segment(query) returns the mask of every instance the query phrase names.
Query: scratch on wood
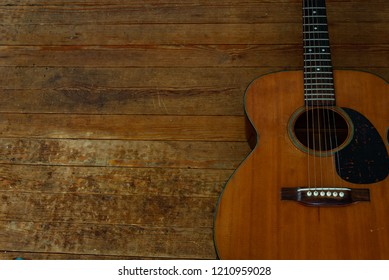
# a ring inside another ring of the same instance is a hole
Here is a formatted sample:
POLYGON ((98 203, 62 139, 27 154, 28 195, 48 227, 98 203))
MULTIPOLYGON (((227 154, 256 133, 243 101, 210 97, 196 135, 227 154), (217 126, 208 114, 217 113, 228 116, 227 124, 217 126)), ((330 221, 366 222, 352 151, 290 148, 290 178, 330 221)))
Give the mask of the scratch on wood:
POLYGON ((385 227, 377 227, 379 228, 370 229, 370 231, 371 233, 379 231, 385 230, 385 227))
POLYGON ((163 95, 160 93, 159 89, 157 89, 158 103, 159 107, 163 107, 164 108, 166 113, 169 114, 167 107, 163 99, 163 95))

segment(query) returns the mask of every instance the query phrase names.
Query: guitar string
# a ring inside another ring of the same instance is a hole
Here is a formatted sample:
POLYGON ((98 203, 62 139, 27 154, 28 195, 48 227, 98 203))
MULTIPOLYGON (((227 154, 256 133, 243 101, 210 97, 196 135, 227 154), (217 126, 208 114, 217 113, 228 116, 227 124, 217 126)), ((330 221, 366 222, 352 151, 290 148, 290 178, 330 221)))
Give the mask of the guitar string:
MULTIPOLYGON (((312 178, 311 169, 311 158, 310 127, 309 122, 310 116, 310 103, 308 85, 307 87, 306 81, 312 82, 311 74, 306 70, 309 68, 304 68, 304 77, 306 78, 304 81, 305 102, 306 108, 305 107, 306 113, 306 126, 307 148, 307 177, 309 190, 311 191, 312 179, 314 184, 316 181, 316 177, 312 178)), ((310 9, 310 0, 302 0, 307 5, 303 5, 303 17, 305 25, 303 27, 303 31, 307 32, 309 29, 310 20, 309 17, 306 17, 306 13, 307 9, 310 9)), ((305 33, 303 37, 306 39, 304 45, 305 46, 304 50, 305 58, 309 56, 310 49, 309 48, 311 44, 311 37, 310 33, 305 33)), ((304 66, 311 66, 309 60, 305 60, 304 66)), ((312 163, 315 164, 315 162, 312 163)))
MULTIPOLYGON (((327 81, 330 81, 332 92, 331 98, 334 98, 333 102, 327 102, 327 122, 326 127, 328 126, 327 134, 326 140, 328 136, 328 140, 330 145, 329 150, 326 145, 326 157, 330 156, 333 150, 338 147, 338 137, 337 126, 335 116, 337 114, 335 111, 336 106, 334 82, 332 62, 330 58, 329 60, 328 67, 330 73, 327 73, 327 81), (334 137, 335 146, 334 146, 332 137, 334 137)), ((332 174, 332 179, 333 187, 336 187, 336 182, 341 180, 336 175, 336 164, 335 160, 339 161, 339 154, 335 152, 335 158, 331 160, 332 167, 331 172, 328 172, 329 178, 332 174)), ((324 53, 328 53, 329 59, 331 56, 331 51, 329 41, 327 17, 325 0, 323 0, 323 4, 327 29, 325 35, 326 39, 327 45, 322 46, 324 53)), ((327 55, 323 54, 322 59, 327 55)))
MULTIPOLYGON (((325 157, 328 158, 331 154, 334 148, 335 148, 332 141, 332 137, 334 133, 336 134, 336 128, 333 129, 331 123, 331 113, 333 119, 335 116, 334 112, 335 102, 335 95, 333 79, 333 72, 331 56, 330 48, 329 35, 327 16, 327 12, 325 0, 323 0, 322 14, 323 18, 323 24, 325 24, 325 30, 323 34, 323 43, 320 49, 320 60, 326 67, 328 73, 322 76, 324 80, 320 83, 324 85, 323 90, 323 98, 331 98, 325 101, 325 110, 323 110, 323 115, 325 131, 325 138, 324 136, 325 144, 325 157)), ((331 163, 332 167, 331 169, 327 168, 325 171, 325 176, 329 176, 327 182, 332 179, 332 184, 335 188, 335 169, 334 162, 331 157, 331 163)), ((327 186, 326 192, 329 190, 330 186, 327 186)))
MULTIPOLYGON (((317 40, 315 40, 315 33, 308 31, 309 43, 310 49, 313 54, 309 56, 314 58, 308 61, 307 71, 309 74, 311 83, 309 87, 308 85, 310 95, 309 98, 309 102, 311 105, 310 113, 311 111, 311 121, 312 131, 308 133, 310 133, 312 137, 313 162, 313 172, 315 192, 317 191, 318 185, 318 181, 322 179, 317 171, 319 167, 321 171, 321 161, 317 162, 317 153, 316 148, 318 144, 316 141, 320 139, 320 130, 316 132, 316 120, 317 114, 315 114, 315 107, 317 107, 317 101, 312 97, 314 92, 313 86, 313 80, 317 81, 318 77, 316 71, 315 73, 316 67, 315 69, 316 51, 315 53, 317 40), (318 134, 319 138, 316 138, 316 134, 318 134)), ((315 22, 315 18, 309 14, 313 14, 313 11, 315 4, 312 0, 308 0, 309 4, 309 8, 307 14, 306 12, 309 23, 308 27, 309 31, 315 22)))
MULTIPOLYGON (((319 28, 320 24, 327 24, 325 16, 321 21, 319 18, 326 15, 326 6, 324 0, 320 3, 316 2, 317 12, 316 10, 317 22, 317 36, 318 47, 315 53, 317 57, 319 73, 320 71, 324 72, 320 74, 320 79, 318 79, 317 91, 320 93, 317 96, 324 99, 329 97, 326 94, 326 90, 328 86, 328 81, 323 78, 327 78, 331 75, 325 72, 331 72, 331 68, 327 68, 328 64, 324 63, 324 57, 325 49, 329 44, 328 39, 328 30, 326 25, 323 29, 319 28)), ((321 111, 323 131, 323 135, 319 135, 320 139, 325 143, 320 143, 320 160, 323 161, 323 157, 327 158, 330 152, 327 139, 330 134, 330 128, 327 121, 326 112, 327 116, 330 108, 330 100, 322 100, 320 108, 318 109, 319 113, 321 111)), ((328 192, 328 185, 327 188, 323 181, 327 173, 327 170, 323 170, 322 164, 320 170, 322 179, 321 183, 321 187, 323 192, 328 192)), ((321 123, 319 119, 319 123, 321 123)))
MULTIPOLYGON (((334 159, 332 160, 333 170, 333 178, 334 186, 336 186, 336 182, 339 182, 338 186, 340 187, 342 186, 340 162, 340 156, 338 152, 337 151, 334 155, 334 159), (335 175, 337 171, 339 176, 335 175)), ((337 129, 337 124, 335 118, 335 114, 336 114, 334 110, 332 110, 332 120, 334 131, 334 136, 335 148, 337 148, 343 143, 339 143, 337 129)), ((331 66, 332 77, 333 91, 333 96, 335 100, 334 101, 333 109, 335 109, 336 105, 335 90, 335 84, 334 77, 332 69, 332 64, 331 66)), ((330 45, 328 43, 328 52, 331 53, 330 45)), ((348 123, 347 126, 348 128, 348 123)), ((347 133, 348 135, 348 130, 347 133)))
POLYGON ((327 136, 330 132, 327 130, 328 126, 326 120, 326 111, 328 114, 329 105, 330 101, 324 99, 329 97, 324 94, 327 86, 324 79, 328 75, 326 66, 323 59, 322 51, 326 45, 326 37, 324 31, 319 27, 326 22, 321 21, 322 11, 325 10, 325 3, 320 3, 316 0, 313 3, 313 8, 309 10, 308 14, 313 20, 312 30, 309 31, 313 34, 313 42, 314 47, 313 56, 314 65, 311 69, 315 76, 315 83, 312 83, 311 90, 316 98, 315 103, 315 108, 317 116, 317 120, 313 119, 313 124, 317 124, 317 132, 313 128, 313 133, 312 137, 317 138, 318 143, 314 146, 316 158, 314 159, 319 161, 318 165, 320 170, 315 169, 314 171, 320 179, 319 187, 321 188, 320 195, 325 191, 324 176, 326 171, 323 167, 323 157, 328 157, 328 149, 327 136), (324 33, 324 37, 320 35, 324 33))
MULTIPOLYGON (((312 122, 311 120, 312 128, 313 153, 317 155, 317 147, 320 151, 318 164, 315 156, 313 159, 314 185, 317 187, 318 176, 320 179, 320 186, 323 187, 323 171, 328 175, 332 173, 334 188, 336 185, 336 171, 341 174, 339 162, 339 154, 335 152, 335 159, 332 160, 333 171, 323 170, 322 158, 321 155, 329 156, 334 148, 338 147, 338 140, 335 116, 335 102, 331 103, 330 100, 320 100, 328 97, 325 91, 327 87, 330 83, 332 90, 331 98, 335 98, 334 86, 331 61, 328 66, 323 62, 327 53, 330 58, 330 50, 328 34, 328 28, 325 33, 321 33, 319 16, 326 16, 326 10, 325 1, 321 7, 317 0, 307 0, 307 5, 303 13, 307 20, 303 23, 310 24, 303 30, 309 33, 305 37, 307 42, 308 52, 304 51, 308 55, 309 59, 306 63, 306 77, 309 77, 310 84, 305 86, 306 97, 309 98, 306 102, 307 122, 307 131, 309 131, 309 111, 311 112, 312 122), (319 9, 324 9, 323 15, 319 14, 319 9), (317 32, 313 29, 311 30, 312 26, 317 26, 317 32), (312 47, 311 51, 314 55, 310 55, 309 47, 312 47), (315 116, 313 108, 317 110, 317 116, 315 116), (314 137, 317 129, 318 138, 314 137), (335 160, 339 163, 337 168, 335 160), (317 164, 320 168, 317 172, 317 164), (314 89, 309 86, 315 85, 314 89), (312 82, 314 78, 316 85, 312 82), (323 38, 319 34, 324 34, 323 38), (321 85, 326 86, 321 89, 321 85), (325 141, 323 146, 321 141, 325 141), (312 99, 315 95, 316 100, 312 99), (322 120, 319 118, 322 114, 322 120), (328 42, 323 44, 320 42, 328 42), (309 93, 313 93, 309 97, 309 93), (321 129, 322 124, 324 129, 321 129), (328 68, 328 71, 324 71, 328 68)), ((309 189, 311 184, 310 173, 310 158, 308 152, 308 181, 309 189)), ((310 146, 310 138, 308 132, 307 137, 308 149, 310 146)), ((328 24, 325 20, 322 24, 328 24)))
MULTIPOLYGON (((331 98, 335 98, 335 92, 331 60, 330 58, 327 66, 324 59, 327 53, 331 59, 331 55, 328 32, 328 27, 325 0, 323 0, 321 8, 316 1, 316 6, 323 10, 324 22, 321 22, 327 27, 324 33, 317 33, 317 40, 319 47, 319 51, 314 54, 317 55, 318 69, 322 69, 321 79, 319 81, 320 84, 325 86, 321 91, 321 98, 328 98, 326 90, 329 84, 331 85, 332 93, 331 98), (325 34, 322 36, 319 34, 325 34), (328 71, 324 71, 327 69, 328 67, 328 71)), ((324 147, 324 153, 325 157, 330 156, 334 148, 338 148, 338 139, 335 116, 336 115, 335 108, 335 100, 324 100, 322 108, 323 124, 324 129, 323 133, 324 147), (334 135, 335 147, 332 142, 332 135, 334 135), (332 122, 330 116, 332 114, 332 122)), ((336 175, 336 165, 335 160, 339 161, 339 154, 335 152, 335 159, 331 160, 332 166, 333 167, 331 171, 327 170, 323 170, 321 165, 320 173, 325 172, 324 176, 332 177, 333 186, 336 187, 337 176, 336 175)), ((319 17, 316 23, 320 23, 319 17)), ((321 134, 318 139, 322 139, 321 134)), ((321 187, 325 187, 322 182, 321 187)), ((320 15, 317 11, 316 15, 320 15)), ((317 31, 321 31, 319 27, 317 31)), ((318 90, 321 86, 317 86, 318 90)), ((339 182, 340 178, 338 178, 339 182)))
MULTIPOLYGON (((326 54, 329 49, 329 44, 328 27, 326 15, 326 5, 325 0, 319 3, 317 0, 315 0, 316 12, 315 11, 316 27, 316 32, 314 32, 317 44, 315 54, 317 64, 318 76, 316 88, 319 99, 318 102, 320 105, 318 109, 319 140, 320 141, 319 145, 320 153, 319 157, 320 163, 320 172, 321 182, 320 187, 323 189, 321 195, 323 195, 328 191, 330 186, 327 186, 323 181, 327 182, 327 176, 332 173, 328 168, 324 170, 322 162, 330 155, 333 148, 331 141, 331 126, 329 120, 329 113, 333 107, 332 100, 328 100, 328 89, 331 82, 332 71, 331 62, 326 63, 325 58, 326 54), (320 28, 320 26, 324 26, 324 28, 320 28), (323 127, 321 132, 321 126, 323 127)), ((330 95, 331 99, 332 95, 330 95)))
MULTIPOLYGON (((316 139, 315 135, 316 131, 315 112, 314 110, 315 106, 315 101, 312 97, 313 90, 308 86, 310 85, 306 85, 307 96, 308 100, 308 106, 307 117, 308 121, 307 134, 308 139, 312 140, 311 146, 308 146, 308 150, 312 150, 313 170, 312 172, 311 167, 308 172, 313 174, 313 181, 314 191, 316 191, 318 184, 317 164, 316 153, 316 139), (308 119, 311 118, 311 120, 308 119)), ((306 31, 308 35, 308 52, 313 54, 312 56, 310 53, 309 57, 316 58, 314 53, 316 43, 314 33, 310 33, 310 28, 314 22, 310 16, 309 17, 309 12, 313 10, 313 5, 312 0, 307 0, 308 4, 308 8, 304 13, 306 16, 308 23, 307 27, 308 31, 306 31)), ((309 78, 310 84, 312 84, 316 77, 316 74, 311 70, 315 67, 314 59, 308 59, 308 61, 306 64, 306 71, 309 78)))
MULTIPOLYGON (((328 137, 330 146, 329 149, 326 147, 327 152, 326 156, 330 156, 332 152, 337 146, 336 140, 334 147, 332 137, 333 135, 337 140, 337 133, 335 117, 335 108, 336 104, 335 95, 335 90, 333 76, 333 72, 332 61, 333 60, 329 59, 328 68, 330 73, 327 73, 330 83, 326 85, 332 89, 331 94, 332 92, 331 98, 334 98, 333 102, 329 106, 328 104, 327 113, 328 137), (332 121, 330 120, 332 116, 332 121)), ((323 53, 327 53, 329 55, 323 54, 323 58, 327 56, 331 59, 331 51, 329 41, 329 34, 327 17, 326 6, 325 0, 324 0, 325 16, 327 29, 325 34, 327 41, 327 45, 323 47, 323 53)), ((333 187, 336 187, 336 167, 335 160, 331 158, 332 168, 332 181, 333 187)))
MULTIPOLYGON (((322 98, 321 92, 319 88, 319 85, 322 79, 320 79, 323 74, 321 72, 323 69, 320 59, 320 55, 318 55, 317 51, 321 46, 321 42, 320 37, 318 32, 313 32, 314 42, 314 58, 315 64, 313 68, 314 70, 315 79, 316 83, 314 91, 316 97, 317 95, 316 108, 317 120, 312 120, 315 122, 317 121, 317 136, 318 140, 317 147, 318 153, 315 149, 315 154, 319 155, 318 156, 319 164, 319 170, 314 172, 317 172, 320 179, 319 187, 323 187, 323 172, 322 141, 323 141, 322 136, 323 133, 322 128, 321 112, 324 106, 320 103, 326 103, 319 99, 322 98)), ((319 8, 319 4, 317 0, 315 0, 313 9, 311 11, 313 20, 315 25, 319 26, 319 19, 318 14, 319 8)), ((316 138, 315 130, 313 136, 316 138)))

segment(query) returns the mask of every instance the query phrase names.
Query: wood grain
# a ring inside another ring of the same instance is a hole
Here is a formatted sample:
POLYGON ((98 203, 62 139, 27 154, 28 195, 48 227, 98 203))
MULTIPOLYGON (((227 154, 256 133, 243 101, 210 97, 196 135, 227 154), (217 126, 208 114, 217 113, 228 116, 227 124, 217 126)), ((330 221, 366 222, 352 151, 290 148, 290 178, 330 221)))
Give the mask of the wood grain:
POLYGON ((126 256, 137 257, 150 256, 168 258, 200 258, 204 259, 215 258, 212 241, 212 233, 211 229, 194 228, 176 228, 170 227, 160 228, 132 225, 107 225, 62 223, 44 222, 30 222, 2 221, 0 224, 0 245, 3 251, 11 251, 15 250, 24 252, 28 251, 35 252, 44 252, 74 254, 126 256))
MULTIPOLYGON (((55 29, 48 25, 33 24, 25 25, 0 25, 0 31, 3 35, 0 39, 1 45, 68 45, 123 45, 134 44, 139 45, 162 44, 279 44, 297 44, 301 42, 301 24, 269 23, 237 24, 233 23, 225 24, 146 24, 116 25, 105 25, 99 26, 99 36, 95 36, 95 25, 55 25, 55 29)), ((386 23, 370 22, 362 24, 353 22, 329 24, 333 44, 389 44, 389 39, 385 36, 378 36, 386 32, 386 23), (358 33, 352 33, 348 31, 358 29, 358 33)))
MULTIPOLYGON (((21 24, 78 24, 121 24, 152 23, 156 24, 167 23, 246 23, 275 22, 300 22, 300 12, 301 3, 297 1, 230 1, 187 1, 183 2, 165 1, 147 1, 147 4, 142 5, 137 1, 119 1, 93 2, 89 4, 70 2, 71 6, 67 5, 61 5, 55 1, 44 4, 40 1, 36 3, 30 3, 30 6, 21 6, 16 4, 5 6, 0 11, 0 15, 6 23, 21 24), (215 9, 218 14, 227 16, 215 16, 215 9), (136 13, 136 17, 127 15, 136 13)), ((376 7, 371 17, 366 17, 365 11, 372 8, 368 2, 359 0, 351 2, 338 2, 335 9, 328 9, 329 17, 336 22, 347 22, 351 19, 358 22, 385 21, 388 15, 388 10, 376 7)))
MULTIPOLYGON (((1 61, 1 66, 17 66, 23 64, 36 67, 102 67, 112 68, 119 67, 179 67, 183 68, 206 67, 243 67, 302 67, 301 52, 301 45, 246 45, 149 45, 109 46, 12 46, 0 47, 1 57, 5 60, 1 61)), ((334 58, 333 62, 334 66, 351 67, 386 67, 388 59, 387 45, 332 45, 331 50, 334 58)))
MULTIPOLYGON (((52 0, 0 0, 0 187, 0 198, 5 202, 0 205, 0 259, 11 259, 18 256, 34 259, 205 259, 216 258, 212 240, 212 218, 217 196, 233 171, 251 150, 245 140, 245 126, 243 118, 243 95, 250 82, 257 77, 276 71, 300 69, 302 65, 301 0, 52 0)), ((387 0, 363 1, 327 0, 334 68, 348 68, 370 71, 389 80, 387 31, 389 8, 387 0)))
MULTIPOLYGON (((389 207, 387 203, 389 199, 388 178, 369 184, 354 184, 340 178, 336 173, 334 162, 334 155, 320 156, 309 155, 297 148, 290 139, 287 128, 291 115, 300 107, 304 105, 304 95, 287 98, 304 87, 302 73, 292 71, 265 76, 253 82, 246 95, 246 102, 247 113, 260 135, 258 144, 226 184, 219 201, 215 225, 215 237, 220 258, 226 259, 387 259, 389 255, 389 207), (371 197, 370 201, 342 207, 306 207, 294 201, 280 200, 280 191, 282 187, 298 187, 315 188, 322 187, 369 188, 371 197), (259 111, 255 110, 259 104, 266 104, 266 109, 259 111), (279 79, 287 82, 278 83, 279 79)), ((337 101, 336 106, 352 108, 369 119, 384 140, 387 129, 389 113, 385 108, 389 106, 388 91, 388 84, 374 75, 351 71, 335 71, 334 76, 337 101)))
POLYGON ((3 149, 0 150, 0 162, 8 164, 49 165, 94 166, 148 167, 161 168, 171 167, 176 168, 203 168, 230 169, 236 167, 249 150, 248 144, 244 142, 201 142, 179 141, 137 141, 115 140, 49 139, 17 138, 5 138, 0 140, 3 149))
POLYGON ((0 192, 1 201, 0 212, 1 210, 0 221, 56 222, 78 224, 118 224, 160 227, 190 227, 194 225, 200 228, 212 228, 214 207, 218 197, 200 197, 176 196, 164 196, 160 194, 154 195, 132 195, 128 196, 120 194, 99 194, 59 193, 42 193, 36 192, 32 193, 28 192, 24 193, 20 191, 15 194, 13 191, 0 192))
POLYGON ((77 114, 91 114, 108 115, 113 113, 124 115, 163 115, 218 116, 243 116, 242 108, 243 104, 242 94, 246 87, 226 87, 166 88, 123 88, 119 89, 115 88, 95 88, 75 85, 71 87, 39 89, 4 89, 0 91, 0 95, 2 102, 0 102, 0 112, 5 113, 44 113, 77 114))
POLYGON ((165 140, 206 141, 245 141, 245 131, 244 118, 240 116, 162 116, 154 115, 150 116, 130 115, 84 115, 52 114, 0 114, 0 137, 18 138, 18 137, 70 139, 117 139, 140 140, 165 140))
POLYGON ((269 67, 263 68, 259 70, 253 67, 239 68, 228 68, 222 69, 205 67, 203 68, 163 68, 159 67, 147 68, 100 68, 56 67, 30 67, 0 67, 0 81, 4 89, 42 89, 51 88, 60 89, 64 88, 81 87, 96 89, 109 87, 117 89, 126 88, 152 87, 165 89, 168 88, 182 88, 225 87, 229 88, 231 87, 242 86, 242 82, 246 85, 253 79, 259 75, 278 70, 281 68, 269 67), (223 81, 228 78, 228 82, 223 81))
POLYGON ((68 194, 106 195, 139 196, 172 196, 196 198, 218 197, 220 191, 225 182, 225 180, 231 173, 233 169, 212 168, 185 168, 185 166, 172 168, 140 168, 142 167, 135 168, 108 166, 71 166, 67 165, 57 166, 53 164, 46 163, 46 165, 8 164, 1 164, 0 190, 12 193, 19 192, 27 193, 68 194))

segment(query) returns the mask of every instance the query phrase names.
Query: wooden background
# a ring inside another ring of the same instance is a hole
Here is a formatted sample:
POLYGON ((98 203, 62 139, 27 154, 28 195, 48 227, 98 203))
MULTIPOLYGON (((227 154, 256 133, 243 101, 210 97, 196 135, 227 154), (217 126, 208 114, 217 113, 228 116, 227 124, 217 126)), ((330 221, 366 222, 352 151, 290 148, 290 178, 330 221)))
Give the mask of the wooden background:
MULTIPOLYGON (((302 67, 301 0, 33 0, 0 0, 0 259, 11 259, 17 256, 34 259, 128 259, 169 258, 214 259, 215 255, 212 238, 213 215, 218 195, 229 176, 249 151, 245 138, 242 96, 249 82, 257 76, 279 70, 298 69, 302 67)), ((330 33, 334 67, 367 70, 389 80, 389 0, 327 0, 330 33)))

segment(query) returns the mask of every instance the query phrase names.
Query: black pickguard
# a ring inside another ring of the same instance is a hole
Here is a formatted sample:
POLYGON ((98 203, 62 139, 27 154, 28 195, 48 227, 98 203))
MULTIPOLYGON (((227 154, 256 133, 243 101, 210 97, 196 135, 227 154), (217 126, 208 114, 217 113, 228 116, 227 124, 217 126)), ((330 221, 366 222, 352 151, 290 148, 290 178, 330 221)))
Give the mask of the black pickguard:
POLYGON ((389 170, 389 160, 387 151, 384 142, 375 128, 370 121, 357 111, 347 108, 342 108, 349 116, 353 123, 354 127, 354 133, 353 138, 347 146, 335 154, 335 159, 338 175, 343 179, 349 182, 357 184, 368 184, 378 182, 383 180, 388 176, 389 170))

